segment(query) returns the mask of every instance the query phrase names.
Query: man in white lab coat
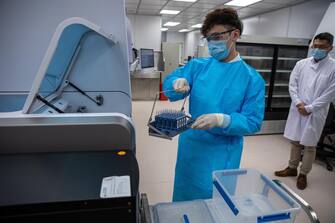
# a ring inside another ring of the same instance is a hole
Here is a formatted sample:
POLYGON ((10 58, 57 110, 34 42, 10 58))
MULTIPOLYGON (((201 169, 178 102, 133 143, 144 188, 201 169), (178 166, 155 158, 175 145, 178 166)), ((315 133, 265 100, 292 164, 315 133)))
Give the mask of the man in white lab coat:
POLYGON ((290 76, 289 91, 292 101, 285 129, 284 136, 291 141, 291 151, 289 165, 286 169, 274 172, 276 176, 284 177, 289 176, 297 176, 297 170, 301 157, 301 151, 304 147, 304 154, 300 171, 297 181, 297 188, 302 190, 306 188, 307 184, 307 174, 311 171, 313 162, 314 162, 316 153, 316 146, 321 135, 325 123, 330 103, 335 99, 335 60, 328 55, 332 49, 333 41, 333 35, 329 33, 319 33, 313 40, 311 53, 312 57, 298 61, 290 76))

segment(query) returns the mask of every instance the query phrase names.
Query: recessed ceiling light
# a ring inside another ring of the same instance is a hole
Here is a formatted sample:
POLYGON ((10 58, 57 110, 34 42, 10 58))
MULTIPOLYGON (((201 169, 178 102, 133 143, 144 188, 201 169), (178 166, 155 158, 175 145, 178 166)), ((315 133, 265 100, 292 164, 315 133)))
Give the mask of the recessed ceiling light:
POLYGON ((193 25, 190 27, 195 28, 201 28, 202 26, 202 24, 200 23, 198 24, 193 25))
POLYGON ((181 11, 175 10, 162 10, 161 9, 160 14, 166 14, 175 15, 179 13, 181 11))
POLYGON ((176 26, 180 24, 179 22, 168 22, 163 25, 165 26, 172 26, 170 27, 175 26, 176 26))
POLYGON ((187 29, 182 29, 177 32, 189 32, 191 30, 187 29))
POLYGON ((235 6, 237 6, 242 7, 250 5, 255 3, 258 2, 263 1, 261 0, 233 0, 229 2, 224 5, 235 6))
POLYGON ((161 31, 167 31, 169 29, 167 28, 161 28, 161 31))
POLYGON ((174 0, 172 1, 181 2, 196 2, 198 0, 174 0))

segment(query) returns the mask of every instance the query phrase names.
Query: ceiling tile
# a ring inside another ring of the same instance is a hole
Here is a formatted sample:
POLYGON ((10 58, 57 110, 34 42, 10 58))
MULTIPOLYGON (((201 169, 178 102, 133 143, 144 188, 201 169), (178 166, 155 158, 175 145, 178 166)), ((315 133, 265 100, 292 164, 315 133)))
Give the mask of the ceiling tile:
POLYGON ((217 4, 213 4, 201 2, 198 2, 196 3, 191 7, 198 8, 211 9, 217 6, 217 4))
MULTIPOLYGON (((257 3, 249 6, 247 7, 254 8, 259 8, 268 9, 272 9, 280 7, 282 7, 282 5, 278 4, 263 2, 259 2, 257 3)), ((279 0, 278 2, 280 2, 279 0)))
POLYGON ((188 18, 173 18, 173 20, 181 23, 185 23, 190 19, 188 18))
POLYGON ((193 9, 188 9, 182 12, 184 13, 182 14, 195 16, 205 13, 202 11, 197 11, 193 9))
POLYGON ((188 12, 200 14, 204 12, 210 11, 208 10, 210 9, 202 8, 198 8, 192 7, 187 9, 183 12, 189 13, 188 12))
POLYGON ((196 24, 201 23, 203 22, 201 18, 192 18, 194 19, 190 19, 189 18, 188 23, 196 24))
POLYGON ((137 7, 138 3, 134 2, 127 2, 125 3, 126 7, 128 5, 136 5, 137 7))
POLYGON ((187 16, 182 13, 180 13, 182 14, 175 17, 173 18, 180 21, 186 21, 190 19, 189 16, 187 16))
POLYGON ((163 20, 166 19, 166 20, 170 20, 176 16, 174 15, 165 15, 165 14, 161 16, 163 20))
POLYGON ((203 3, 218 4, 223 4, 228 2, 231 0, 199 0, 197 1, 203 3))
POLYGON ((290 3, 290 5, 293 5, 302 3, 307 1, 309 0, 292 0, 290 3))
POLYGON ((158 15, 159 14, 159 10, 144 10, 140 9, 138 12, 138 14, 147 15, 158 15))
POLYGON ((189 7, 193 4, 195 3, 189 2, 181 2, 169 1, 167 5, 167 6, 178 7, 184 7, 182 8, 186 7, 189 7))
POLYGON ((136 4, 140 1, 138 0, 126 0, 125 2, 126 4, 131 3, 131 4, 136 3, 136 4))
POLYGON ((135 14, 136 13, 136 9, 128 9, 127 7, 126 12, 128 14, 135 14))
POLYGON ((241 8, 242 7, 234 6, 229 6, 222 4, 220 4, 216 6, 213 10, 215 9, 222 8, 231 8, 237 10, 241 8))
POLYGON ((192 18, 197 17, 200 15, 196 13, 197 14, 191 13, 184 13, 184 15, 183 16, 188 19, 194 19, 192 18))
POLYGON ((242 8, 238 10, 237 9, 238 13, 242 12, 240 13, 258 13, 264 11, 264 9, 259 8, 255 8, 246 7, 242 8))
POLYGON ((136 10, 137 8, 137 6, 135 5, 129 5, 131 6, 127 5, 126 4, 126 9, 132 10, 136 10))
POLYGON ((296 3, 308 1, 309 0, 263 0, 263 2, 270 3, 285 5, 290 6, 288 5, 296 4, 296 3))
MULTIPOLYGON (((224 4, 230 1, 228 0, 199 0, 195 3, 181 2, 176 2, 172 0, 126 0, 127 13, 133 13, 133 10, 137 8, 139 2, 141 3, 139 9, 138 14, 155 14, 159 15, 159 10, 163 9, 170 10, 177 10, 182 11, 177 15, 162 15, 162 20, 168 20, 170 21, 174 19, 178 20, 184 23, 192 23, 195 21, 189 22, 189 21, 194 19, 198 19, 199 23, 204 20, 204 16, 212 10, 219 7, 226 7, 224 4)), ((234 7, 238 12, 241 18, 248 17, 276 10, 280 8, 286 7, 303 2, 309 0, 265 0, 254 4, 247 7, 234 7)))
POLYGON ((198 16, 199 19, 204 19, 207 15, 209 13, 204 13, 198 16))
POLYGON ((241 19, 255 15, 255 13, 253 12, 246 12, 244 13, 238 12, 238 14, 241 19))
POLYGON ((140 9, 147 10, 160 10, 161 8, 161 6, 157 5, 145 4, 141 4, 140 7, 140 9))
POLYGON ((162 6, 166 4, 167 2, 167 0, 141 0, 141 4, 145 4, 158 5, 162 6))

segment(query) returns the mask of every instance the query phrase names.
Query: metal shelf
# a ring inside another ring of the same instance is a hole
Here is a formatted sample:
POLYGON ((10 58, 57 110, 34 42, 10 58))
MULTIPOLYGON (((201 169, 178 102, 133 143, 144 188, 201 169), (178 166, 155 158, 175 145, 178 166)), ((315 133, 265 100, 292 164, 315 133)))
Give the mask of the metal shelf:
POLYGON ((271 71, 271 69, 256 69, 257 73, 258 72, 270 73, 271 71))
POLYGON ((297 58, 283 57, 278 57, 278 60, 293 60, 295 61, 300 60, 305 58, 297 58))
POLYGON ((293 71, 291 70, 284 70, 278 69, 277 68, 276 73, 290 73, 293 71))
POLYGON ((274 86, 277 87, 275 86, 281 87, 285 87, 289 86, 289 83, 275 83, 274 86))
MULTIPOLYGON (((290 95, 272 95, 273 98, 290 98, 290 95)), ((268 98, 268 95, 266 95, 265 98, 268 98)))
POLYGON ((285 105, 281 104, 282 105, 277 105, 273 104, 272 107, 274 109, 289 109, 290 108, 290 104, 285 105))
MULTIPOLYGON (((275 82, 274 87, 286 87, 290 85, 287 83, 276 83, 275 82)), ((266 83, 265 86, 268 87, 271 85, 268 83, 266 83)))
POLYGON ((306 57, 307 56, 308 46, 307 42, 301 43, 299 39, 289 39, 285 38, 279 40, 275 39, 271 39, 271 45, 269 42, 265 42, 262 38, 256 40, 252 38, 249 42, 245 40, 237 42, 240 48, 241 56, 248 64, 256 68, 256 71, 259 72, 265 81, 266 91, 269 94, 266 96, 266 113, 271 114, 271 120, 286 120, 291 102, 291 98, 289 94, 289 78, 294 66, 296 62, 306 57))
POLYGON ((290 98, 290 97, 289 93, 288 95, 280 94, 273 94, 273 96, 271 97, 276 98, 290 98))
POLYGON ((267 60, 271 60, 274 58, 272 57, 258 56, 243 56, 241 55, 242 58, 245 59, 257 60, 257 59, 261 60, 262 59, 267 60))

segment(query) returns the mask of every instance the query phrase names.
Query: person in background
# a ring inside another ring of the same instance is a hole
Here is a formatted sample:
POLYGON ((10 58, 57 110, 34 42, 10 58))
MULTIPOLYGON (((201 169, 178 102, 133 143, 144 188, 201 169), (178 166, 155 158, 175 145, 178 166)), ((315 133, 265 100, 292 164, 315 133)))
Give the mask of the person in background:
POLYGON ((163 88, 170 101, 177 101, 189 96, 189 111, 195 121, 191 128, 180 135, 179 142, 174 184, 173 201, 179 201, 210 198, 212 194, 212 172, 218 170, 239 168, 243 146, 243 135, 255 133, 260 130, 264 114, 264 94, 265 88, 264 81, 259 73, 243 61, 236 49, 236 42, 242 33, 242 24, 235 9, 223 8, 210 12, 206 17, 201 30, 202 34, 207 40, 210 58, 196 58, 191 60, 184 66, 177 69, 165 78, 163 88))
POLYGON ((332 34, 326 32, 316 35, 312 43, 311 53, 312 57, 298 61, 290 76, 289 91, 292 101, 285 129, 284 136, 291 141, 291 153, 288 167, 283 170, 276 171, 275 175, 280 177, 295 176, 299 174, 297 170, 301 157, 302 148, 305 148, 299 175, 297 180, 297 188, 302 190, 307 187, 307 175, 311 170, 316 154, 316 147, 322 132, 326 119, 330 104, 335 97, 335 61, 328 55, 332 48, 334 38, 332 34))

